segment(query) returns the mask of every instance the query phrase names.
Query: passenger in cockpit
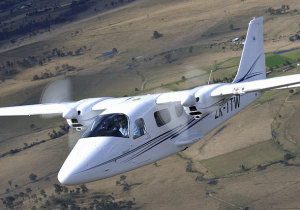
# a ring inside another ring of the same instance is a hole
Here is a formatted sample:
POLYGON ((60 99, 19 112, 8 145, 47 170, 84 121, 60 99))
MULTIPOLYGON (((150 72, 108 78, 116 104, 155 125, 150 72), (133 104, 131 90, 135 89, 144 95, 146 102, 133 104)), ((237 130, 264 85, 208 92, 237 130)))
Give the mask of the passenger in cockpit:
POLYGON ((119 130, 124 137, 128 137, 128 132, 129 134, 128 129, 128 125, 127 118, 124 116, 120 116, 119 120, 120 126, 119 130))

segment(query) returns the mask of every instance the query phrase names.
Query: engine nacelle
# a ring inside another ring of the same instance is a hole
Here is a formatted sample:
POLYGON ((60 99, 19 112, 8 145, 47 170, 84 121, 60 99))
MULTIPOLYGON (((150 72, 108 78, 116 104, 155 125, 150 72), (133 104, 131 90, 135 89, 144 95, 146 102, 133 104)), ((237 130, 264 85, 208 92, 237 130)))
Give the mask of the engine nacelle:
POLYGON ((63 117, 67 119, 67 123, 68 123, 70 127, 75 128, 80 131, 81 130, 86 127, 90 125, 96 116, 97 116, 103 111, 96 111, 92 110, 93 106, 98 103, 102 101, 108 99, 106 98, 90 98, 92 99, 87 99, 79 101, 77 105, 67 112, 63 114, 63 117))
POLYGON ((194 116, 197 119, 201 118, 204 115, 209 114, 217 110, 221 107, 227 102, 230 97, 230 96, 226 97, 222 96, 218 97, 212 97, 211 95, 211 91, 223 84, 216 84, 214 85, 209 85, 203 86, 199 89, 196 91, 194 95, 187 95, 181 102, 181 103, 184 107, 185 112, 190 115, 194 116))

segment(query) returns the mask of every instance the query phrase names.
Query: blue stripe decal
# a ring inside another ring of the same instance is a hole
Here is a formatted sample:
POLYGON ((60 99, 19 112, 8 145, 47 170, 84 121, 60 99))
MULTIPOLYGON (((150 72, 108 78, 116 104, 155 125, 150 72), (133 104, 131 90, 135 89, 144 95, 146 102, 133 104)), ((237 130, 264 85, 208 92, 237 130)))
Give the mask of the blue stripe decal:
MULTIPOLYGON (((177 134, 176 136, 180 135, 182 133, 194 125, 201 120, 206 117, 206 116, 198 120, 196 120, 193 118, 188 122, 184 125, 180 125, 164 133, 145 143, 137 147, 136 148, 121 155, 109 160, 102 163, 94 166, 85 170, 76 173, 76 174, 87 171, 106 164, 117 161, 117 160, 129 155, 141 149, 141 148, 145 148, 144 149, 133 157, 129 159, 128 160, 132 159, 136 157, 149 150, 155 146, 165 141, 175 134, 177 134), (182 131, 179 134, 178 133, 178 131, 182 131), (193 122, 192 126, 189 125, 193 122)), ((172 140, 174 138, 173 136, 172 140)))
MULTIPOLYGON (((168 139, 170 139, 168 138, 165 139, 157 143, 151 147, 139 154, 134 156, 134 157, 131 158, 126 161, 128 162, 130 160, 135 158, 141 155, 154 147, 162 143, 168 139)), ((176 135, 177 136, 170 137, 171 140, 172 139, 178 136, 182 133, 186 131, 187 130, 192 127, 199 122, 199 121, 203 119, 209 115, 206 115, 206 116, 200 119, 200 120, 196 120, 193 124, 190 125, 185 129, 181 132, 176 135)))
POLYGON ((263 54, 259 55, 252 65, 248 71, 245 75, 245 76, 240 79, 234 83, 238 83, 253 77, 263 74, 264 73, 256 72, 252 73, 252 71, 256 65, 257 63, 257 62, 261 56, 263 54))
POLYGON ((174 131, 174 134, 171 134, 169 135, 165 138, 160 141, 156 141, 155 143, 151 145, 146 148, 145 148, 141 151, 128 159, 125 161, 127 162, 137 157, 151 149, 157 145, 169 139, 174 139, 172 138, 175 134, 177 136, 187 130, 186 128, 190 126, 188 125, 191 124, 191 123, 196 121, 196 123, 199 121, 197 121, 193 119, 194 120, 192 120, 182 128, 177 131, 174 131))

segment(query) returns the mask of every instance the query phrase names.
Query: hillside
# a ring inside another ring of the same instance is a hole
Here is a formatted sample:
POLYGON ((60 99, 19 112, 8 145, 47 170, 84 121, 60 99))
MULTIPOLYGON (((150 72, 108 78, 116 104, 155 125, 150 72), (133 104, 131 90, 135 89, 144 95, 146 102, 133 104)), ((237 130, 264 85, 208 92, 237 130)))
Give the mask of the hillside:
MULTIPOLYGON (((34 11, 32 6, 20 9, 31 1, 14 1, 12 13, 0 6, 0 106, 7 106, 38 103, 43 90, 48 83, 57 79, 67 77, 72 80, 74 100, 91 97, 135 95, 190 88, 207 83, 210 70, 222 69, 213 73, 214 81, 229 81, 237 68, 243 45, 242 41, 246 33, 248 23, 253 17, 264 16, 265 50, 267 54, 267 71, 272 71, 269 76, 299 73, 300 69, 296 64, 300 58, 300 41, 296 39, 299 30, 300 3, 295 0, 284 0, 262 1, 257 0, 197 1, 161 0, 157 2, 146 0, 126 1, 75 1, 42 1, 45 5, 36 4, 34 11), (54 19, 71 10, 72 5, 76 6, 89 5, 85 10, 73 16, 69 15, 70 20, 57 23, 45 28, 29 28, 35 32, 17 34, 14 32, 22 23, 24 16, 29 13, 35 11, 26 21, 41 20, 49 14, 54 19), (5 22, 10 25, 11 37, 1 38, 5 22), (291 49, 296 50, 276 55, 272 53, 291 49), (241 38, 241 42, 230 42, 237 37, 241 38)), ((65 188, 59 185, 56 177, 58 171, 69 152, 68 135, 74 138, 75 133, 66 131, 62 118, 45 119, 37 117, 0 117, 0 163, 3 169, 0 175, 0 208, 35 208, 95 207, 105 205, 109 207, 155 209, 231 209, 248 207, 252 209, 283 208, 297 208, 300 204, 297 198, 300 190, 298 183, 300 149, 299 144, 298 113, 299 92, 295 89, 293 93, 286 91, 266 92, 261 99, 215 130, 184 152, 171 156, 156 163, 124 174, 84 185, 65 188), (53 133, 62 133, 52 139, 53 133)))

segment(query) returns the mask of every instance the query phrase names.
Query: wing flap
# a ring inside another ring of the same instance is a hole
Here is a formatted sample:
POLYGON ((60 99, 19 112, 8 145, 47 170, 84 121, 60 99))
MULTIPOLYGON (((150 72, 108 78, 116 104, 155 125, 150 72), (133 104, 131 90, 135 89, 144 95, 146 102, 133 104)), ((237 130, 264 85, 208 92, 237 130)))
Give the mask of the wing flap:
POLYGON ((300 74, 295 74, 297 75, 291 75, 272 78, 268 79, 258 80, 247 82, 234 83, 222 85, 211 92, 211 96, 219 96, 232 95, 248 93, 248 92, 263 91, 273 89, 278 89, 291 88, 300 86, 300 74))

